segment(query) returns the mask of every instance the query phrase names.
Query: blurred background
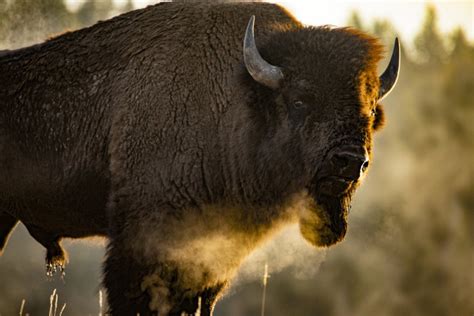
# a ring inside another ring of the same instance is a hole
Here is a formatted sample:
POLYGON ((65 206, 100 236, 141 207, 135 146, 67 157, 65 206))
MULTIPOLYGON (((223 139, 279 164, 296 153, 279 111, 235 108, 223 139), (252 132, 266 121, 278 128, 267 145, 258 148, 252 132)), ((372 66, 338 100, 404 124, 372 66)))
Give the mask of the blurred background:
MULTIPOLYGON (((384 101, 387 123, 383 131, 376 136, 374 162, 364 184, 356 194, 349 220, 349 230, 345 241, 324 251, 311 248, 300 238, 295 228, 289 228, 246 261, 234 285, 217 306, 216 315, 260 315, 265 263, 270 272, 266 292, 265 315, 275 316, 346 315, 474 315, 474 11, 474 1, 436 1, 428 4, 423 1, 337 1, 330 3, 302 1, 281 2, 305 23, 314 25, 331 24, 341 26, 350 25, 380 37, 390 51, 395 34, 400 36, 403 49, 401 76, 395 89, 384 101)), ((100 273, 105 241, 64 241, 70 260, 65 278, 46 279, 44 265, 44 249, 31 238, 23 227, 19 224, 0 260, 0 316, 17 315, 24 299, 23 314, 48 315, 49 297, 55 288, 58 294, 58 310, 66 303, 63 315, 99 315, 100 273)), ((0 0, 0 49, 12 49, 36 43, 63 32, 80 28, 153 2, 149 1, 114 0, 0 0)), ((385 59, 380 66, 381 71, 387 65, 385 59)))

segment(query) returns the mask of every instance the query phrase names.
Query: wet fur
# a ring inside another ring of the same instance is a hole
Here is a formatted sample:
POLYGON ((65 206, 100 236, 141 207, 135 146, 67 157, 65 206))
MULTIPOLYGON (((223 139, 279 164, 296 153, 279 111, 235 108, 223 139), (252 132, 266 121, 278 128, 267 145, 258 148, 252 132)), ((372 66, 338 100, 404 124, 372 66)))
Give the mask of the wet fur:
MULTIPOLYGON (((328 153, 342 144, 355 143, 370 147, 372 131, 380 126, 381 118, 369 116, 378 85, 376 67, 382 49, 376 40, 351 29, 305 28, 282 8, 272 4, 198 4, 192 5, 164 3, 128 13, 85 29, 65 34, 39 45, 0 54, 0 223, 0 245, 2 249, 17 220, 24 223, 32 235, 48 249, 48 256, 53 255, 63 237, 108 236, 110 240, 104 270, 104 284, 107 289, 110 311, 113 315, 177 315, 194 312, 201 296, 203 309, 200 315, 210 315, 215 303, 244 258, 263 241, 284 225, 297 220, 303 215, 294 210, 317 208, 307 189, 315 180, 328 153), (256 38, 263 57, 284 69, 286 76, 281 88, 275 92, 254 82, 243 66, 241 45, 244 29, 251 15, 256 15, 256 38), (291 109, 292 100, 303 99, 309 104, 307 113, 291 109)), ((322 240, 313 219, 301 224, 309 242, 328 244, 332 239, 322 240)))

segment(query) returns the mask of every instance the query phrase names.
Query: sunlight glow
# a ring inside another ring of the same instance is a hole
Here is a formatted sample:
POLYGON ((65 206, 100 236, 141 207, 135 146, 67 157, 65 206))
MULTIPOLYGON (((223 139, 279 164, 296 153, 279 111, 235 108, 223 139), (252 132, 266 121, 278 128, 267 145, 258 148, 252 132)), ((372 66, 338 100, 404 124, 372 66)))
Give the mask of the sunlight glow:
POLYGON ((420 30, 423 20, 426 6, 430 4, 435 6, 438 16, 440 31, 444 33, 451 33, 455 27, 461 26, 465 31, 469 39, 474 40, 474 1, 470 0, 458 1, 392 1, 374 1, 336 0, 324 2, 315 2, 300 0, 293 0, 291 1, 273 1, 285 6, 299 19, 304 23, 314 25, 332 24, 339 26, 345 25, 352 11, 356 10, 361 17, 363 22, 371 22, 375 19, 388 19, 400 33, 401 38, 412 39, 415 34, 420 30))
MULTIPOLYGON (((440 31, 444 33, 450 33, 457 27, 462 26, 469 40, 474 41, 474 0, 438 0, 434 1, 420 0, 389 0, 385 1, 367 0, 343 0, 321 1, 299 0, 285 0, 281 1, 266 1, 280 4, 286 7, 302 22, 309 25, 330 25, 345 26, 352 11, 357 10, 364 22, 371 23, 375 19, 388 19, 400 33, 402 39, 411 40, 420 29, 423 21, 426 6, 430 4, 436 6, 440 31)), ((161 1, 151 0, 132 0, 133 4, 138 9, 161 1)), ((69 9, 74 11, 82 5, 85 0, 66 0, 69 9)), ((128 0, 113 0, 116 5, 123 6, 128 0)))
MULTIPOLYGON (((314 25, 330 24, 331 25, 342 26, 346 25, 349 16, 353 10, 357 10, 364 22, 370 23, 375 19, 389 19, 400 33, 400 35, 403 39, 410 40, 415 36, 420 29, 423 21, 426 6, 430 4, 434 5, 437 10, 440 31, 444 33, 451 33, 455 27, 461 26, 470 40, 474 40, 474 0, 438 0, 434 1, 420 0, 389 0, 385 1, 369 0, 342 0, 322 1, 300 0, 284 0, 282 1, 266 1, 281 4, 287 8, 299 19, 305 24, 314 25)), ((160 1, 140 0, 133 0, 134 4, 137 8, 152 4, 160 1)))
POLYGON ((121 7, 126 5, 128 1, 126 0, 113 0, 113 2, 116 6, 121 7))
POLYGON ((65 2, 68 9, 73 12, 79 9, 81 5, 86 1, 84 0, 66 0, 65 2))

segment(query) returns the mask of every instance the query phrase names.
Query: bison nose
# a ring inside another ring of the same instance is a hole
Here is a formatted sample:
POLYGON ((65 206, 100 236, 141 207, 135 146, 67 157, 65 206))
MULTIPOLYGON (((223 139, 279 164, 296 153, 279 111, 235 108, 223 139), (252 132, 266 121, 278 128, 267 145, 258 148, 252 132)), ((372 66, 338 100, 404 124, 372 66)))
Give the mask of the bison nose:
POLYGON ((333 163, 338 170, 339 175, 345 178, 348 178, 355 181, 359 179, 361 175, 365 172, 369 165, 369 162, 367 154, 363 154, 350 151, 344 151, 336 153, 333 157, 333 163))

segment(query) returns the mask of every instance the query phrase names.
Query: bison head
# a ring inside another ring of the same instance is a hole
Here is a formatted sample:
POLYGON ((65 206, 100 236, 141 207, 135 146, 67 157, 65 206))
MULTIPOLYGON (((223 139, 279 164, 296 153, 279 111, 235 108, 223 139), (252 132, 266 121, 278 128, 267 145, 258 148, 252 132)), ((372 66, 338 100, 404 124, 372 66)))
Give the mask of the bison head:
POLYGON ((383 49, 376 39, 349 28, 303 27, 273 34, 258 51, 254 37, 254 16, 247 26, 244 42, 243 51, 246 69, 261 90, 265 90, 264 102, 273 114, 269 122, 274 125, 273 132, 266 142, 273 144, 266 150, 276 156, 286 151, 288 169, 310 195, 309 203, 300 216, 300 227, 302 235, 311 243, 318 246, 327 246, 339 241, 345 236, 347 225, 346 219, 352 195, 367 171, 371 161, 372 133, 382 125, 383 117, 382 106, 378 103, 392 89, 397 79, 399 70, 399 45, 396 39, 389 65, 379 78, 376 68, 383 49))

